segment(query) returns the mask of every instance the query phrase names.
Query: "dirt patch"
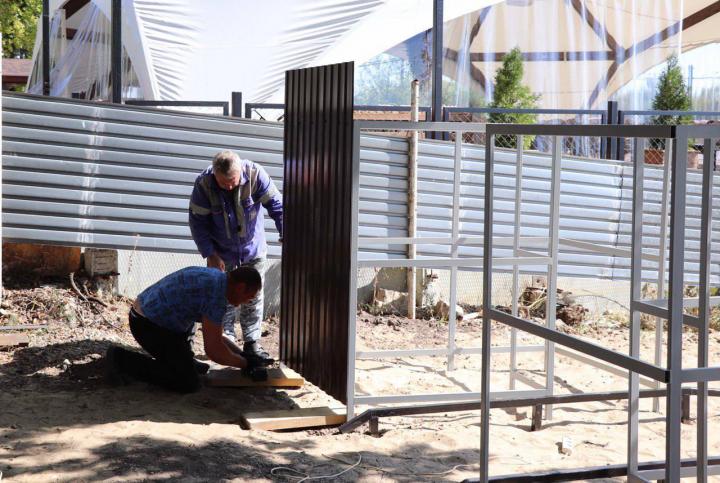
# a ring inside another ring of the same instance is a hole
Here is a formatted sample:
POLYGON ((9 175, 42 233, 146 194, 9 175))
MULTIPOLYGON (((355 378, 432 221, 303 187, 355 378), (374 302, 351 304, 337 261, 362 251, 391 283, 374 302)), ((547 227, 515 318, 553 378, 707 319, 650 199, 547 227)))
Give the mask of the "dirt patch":
MULTIPOLYGON (((83 299, 60 281, 53 285, 6 290, 0 324, 45 323, 46 329, 29 331, 30 347, 0 351, 0 469, 6 481, 135 481, 158 480, 203 481, 297 481, 297 477, 342 474, 333 481, 457 481, 478 476, 479 416, 477 412, 438 414, 380 420, 381 437, 368 434, 366 427, 347 435, 328 428, 289 432, 244 431, 239 424, 241 412, 326 405, 334 402, 311 383, 298 390, 204 388, 196 394, 180 395, 137 382, 121 388, 107 386, 103 376, 103 355, 109 343, 137 347, 127 327, 128 300, 103 298, 107 307, 83 299)), ((626 415, 624 401, 610 401, 556 406, 552 420, 546 420, 542 431, 529 432, 529 407, 491 412, 491 471, 492 475, 623 463, 626 415), (575 446, 571 455, 560 454, 557 445, 566 436, 572 437, 575 446)), ((447 357, 417 357, 357 361, 356 393, 370 395, 479 392, 480 355, 456 355, 449 371, 447 357)), ((448 346, 448 322, 357 313, 357 350, 440 348, 448 346)), ((556 356, 555 392, 627 390, 627 381, 563 356, 556 356)), ((641 407, 642 460, 663 459, 664 417, 652 411, 651 400, 643 400, 641 407)), ((530 352, 518 355, 519 389, 529 390, 544 383, 542 354, 530 352)), ((605 346, 627 352, 628 330, 587 323, 583 335, 605 346)), ((480 348, 481 318, 456 323, 456 342, 459 347, 480 348)), ((509 382, 508 355, 499 353, 493 357, 492 390, 507 390, 509 382)), ((264 323, 263 345, 277 357, 279 320, 271 319, 264 323)), ((687 349, 683 355, 687 367, 696 362, 696 333, 683 334, 687 349)), ((694 456, 694 424, 683 425, 683 456, 694 456)), ((505 326, 493 324, 491 345, 508 345, 511 331, 505 326)), ((652 331, 642 333, 642 357, 653 359, 652 331)), ((709 411, 711 428, 720 424, 720 403, 712 397, 709 411)), ((715 332, 711 337, 711 363, 720 360, 720 339, 715 332)), ((720 454, 720 433, 710 430, 710 454, 720 454)), ((519 345, 538 344, 539 340, 518 333, 519 345)), ((466 306, 466 313, 479 312, 466 306)), ((199 343, 195 352, 203 356, 199 343)))

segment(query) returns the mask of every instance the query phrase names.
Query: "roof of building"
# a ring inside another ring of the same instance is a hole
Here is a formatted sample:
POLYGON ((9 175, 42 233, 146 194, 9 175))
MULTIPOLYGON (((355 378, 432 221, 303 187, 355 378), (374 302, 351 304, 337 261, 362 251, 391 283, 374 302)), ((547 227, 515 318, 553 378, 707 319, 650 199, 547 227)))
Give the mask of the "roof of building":
POLYGON ((21 77, 26 78, 30 75, 32 68, 32 59, 2 58, 2 74, 3 78, 12 77, 21 77))

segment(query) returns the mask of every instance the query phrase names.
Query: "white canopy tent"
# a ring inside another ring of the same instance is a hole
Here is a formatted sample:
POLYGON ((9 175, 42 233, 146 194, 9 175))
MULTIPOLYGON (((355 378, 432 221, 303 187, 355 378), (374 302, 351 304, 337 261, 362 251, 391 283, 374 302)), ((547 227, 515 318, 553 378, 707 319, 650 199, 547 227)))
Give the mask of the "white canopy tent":
MULTIPOLYGON (((352 60, 358 65, 385 51, 408 59, 422 42, 408 42, 432 28, 433 0, 270 0, 262 2, 167 0, 122 0, 123 87, 124 97, 154 100, 228 100, 232 91, 241 91, 246 102, 282 102, 285 70, 352 60)), ((689 50, 720 40, 720 0, 453 0, 444 2, 444 74, 456 80, 460 90, 473 88, 491 99, 492 80, 504 54, 517 45, 525 55, 525 82, 541 95, 541 107, 562 108, 600 107, 622 86, 650 68, 663 62, 670 53, 689 50)), ((84 92, 84 97, 109 99, 111 0, 51 0, 51 10, 65 9, 67 20, 56 14, 52 23, 51 94, 63 96, 84 92)), ((29 91, 41 92, 37 55, 40 42, 36 42, 35 67, 29 91)))
POLYGON ((499 4, 492 5, 446 23, 444 43, 445 51, 444 72, 466 86, 474 84, 474 88, 485 93, 487 99, 491 99, 492 81, 504 55, 516 46, 525 54, 525 81, 536 93, 542 93, 541 108, 602 108, 617 90, 652 67, 662 63, 673 53, 677 54, 720 41, 720 1, 713 0, 508 0, 499 4))
MULTIPOLYGON (((232 91, 241 91, 248 102, 269 102, 282 100, 284 72, 290 69, 354 60, 358 65, 407 38, 432 27, 433 0, 271 0, 263 2, 240 2, 233 0, 194 1, 190 0, 122 0, 122 43, 126 60, 123 71, 125 96, 157 100, 228 100, 232 91)), ((51 74, 51 95, 69 95, 74 92, 94 93, 93 98, 107 98, 110 63, 110 18, 111 0, 51 0, 51 10, 65 8, 67 30, 74 33, 59 58, 53 59, 54 68, 51 74)), ((500 0, 454 0, 445 6, 445 18, 452 19, 500 0)), ((31 92, 42 92, 38 81, 30 85, 31 92)))

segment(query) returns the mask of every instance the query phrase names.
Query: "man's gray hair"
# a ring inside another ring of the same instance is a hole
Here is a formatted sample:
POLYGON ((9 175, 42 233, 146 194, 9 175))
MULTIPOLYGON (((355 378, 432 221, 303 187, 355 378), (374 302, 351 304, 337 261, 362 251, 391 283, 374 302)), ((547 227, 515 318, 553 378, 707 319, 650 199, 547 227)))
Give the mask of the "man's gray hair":
POLYGON ((223 176, 227 176, 239 172, 241 165, 241 160, 238 154, 230 150, 223 150, 214 156, 212 164, 214 172, 223 176))

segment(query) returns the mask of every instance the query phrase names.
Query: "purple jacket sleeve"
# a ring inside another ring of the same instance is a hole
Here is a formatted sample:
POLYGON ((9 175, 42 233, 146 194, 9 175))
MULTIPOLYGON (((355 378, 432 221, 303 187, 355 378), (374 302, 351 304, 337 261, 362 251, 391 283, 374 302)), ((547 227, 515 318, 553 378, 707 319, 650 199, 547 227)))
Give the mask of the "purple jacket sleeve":
POLYGON ((266 209, 271 218, 274 220, 276 228, 281 239, 283 235, 283 207, 282 198, 272 180, 264 169, 260 166, 256 164, 258 171, 258 178, 257 187, 254 194, 255 199, 259 201, 266 209))
POLYGON ((196 181, 191 195, 189 209, 189 224, 193 239, 201 255, 206 258, 214 253, 214 246, 210 235, 211 213, 209 200, 203 190, 199 185, 200 176, 196 181))

